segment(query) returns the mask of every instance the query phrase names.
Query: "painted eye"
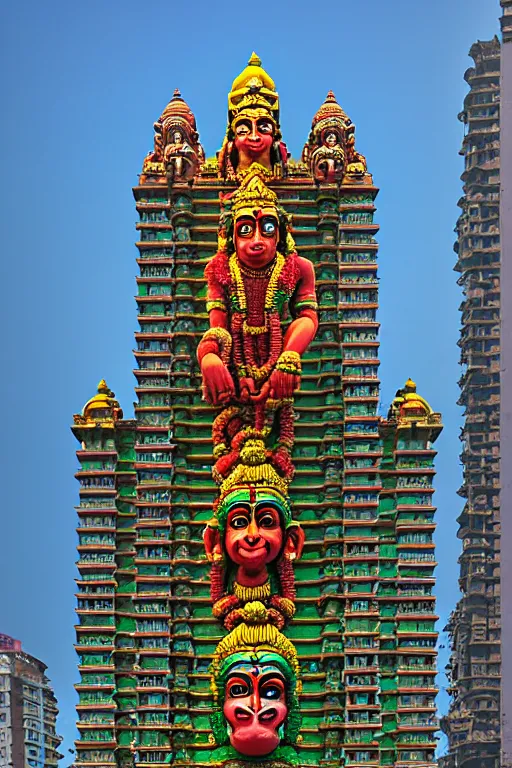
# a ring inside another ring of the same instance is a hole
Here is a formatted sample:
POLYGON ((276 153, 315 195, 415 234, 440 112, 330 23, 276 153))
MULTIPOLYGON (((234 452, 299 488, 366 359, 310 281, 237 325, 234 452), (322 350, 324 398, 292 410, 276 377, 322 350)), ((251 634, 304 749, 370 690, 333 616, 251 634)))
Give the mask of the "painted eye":
POLYGON ((237 232, 239 236, 244 237, 249 237, 253 232, 253 225, 249 223, 242 223, 238 228, 237 232))
POLYGON ((264 220, 262 223, 261 229, 263 236, 271 237, 275 235, 277 227, 274 221, 270 220, 264 220))
POLYGON ((261 693, 262 698, 275 700, 280 698, 281 692, 279 688, 273 685, 269 685, 264 688, 261 693))
POLYGON ((263 120, 258 122, 258 128, 261 133, 263 133, 268 134, 273 132, 273 125, 269 121, 263 120))
POLYGON ((234 516, 230 522, 230 526, 235 529, 242 529, 248 527, 248 520, 246 516, 242 515, 234 516))
POLYGON ((272 515, 267 513, 262 516, 259 521, 259 526, 265 528, 270 528, 275 526, 276 522, 273 516, 272 515))
POLYGON ((236 134, 239 136, 245 135, 250 132, 250 127, 245 124, 241 124, 236 127, 236 134))
POLYGON ((229 694, 231 698, 246 696, 249 694, 248 686, 242 683, 236 683, 231 686, 229 690, 229 694))

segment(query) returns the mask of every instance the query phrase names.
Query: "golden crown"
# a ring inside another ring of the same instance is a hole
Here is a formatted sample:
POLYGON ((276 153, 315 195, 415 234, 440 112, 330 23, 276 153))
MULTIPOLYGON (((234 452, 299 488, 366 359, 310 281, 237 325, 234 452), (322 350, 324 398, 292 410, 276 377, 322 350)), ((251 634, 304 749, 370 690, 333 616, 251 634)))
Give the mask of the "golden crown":
MULTIPOLYGON (((222 661, 235 653, 244 652, 265 651, 278 654, 287 661, 294 674, 298 678, 300 674, 300 669, 297 651, 293 643, 280 632, 274 625, 267 623, 258 623, 256 608, 258 604, 253 603, 254 623, 249 624, 245 623, 240 624, 220 641, 216 648, 210 668, 212 676, 211 685, 215 699, 219 698, 216 683, 216 679, 219 673, 222 661)), ((261 605, 261 615, 266 614, 265 607, 261 605)), ((299 690, 299 682, 296 686, 299 690)))
POLYGON ((235 192, 232 197, 232 211, 235 218, 242 209, 259 209, 271 207, 277 209, 278 202, 278 198, 276 194, 266 186, 265 181, 271 178, 272 174, 265 168, 257 163, 253 163, 243 176, 240 186, 235 192))
POLYGON ((275 87, 274 81, 262 67, 260 58, 253 52, 247 66, 233 82, 231 90, 228 96, 228 108, 230 121, 242 110, 253 107, 262 107, 277 120, 279 111, 279 99, 275 87))
MULTIPOLYGON (((220 485, 220 498, 222 499, 232 490, 241 486, 259 486, 274 489, 280 493, 285 499, 288 494, 288 483, 285 478, 281 477, 269 462, 258 464, 238 464, 232 472, 220 485)), ((246 451, 251 451, 258 452, 261 447, 248 444, 246 451)))

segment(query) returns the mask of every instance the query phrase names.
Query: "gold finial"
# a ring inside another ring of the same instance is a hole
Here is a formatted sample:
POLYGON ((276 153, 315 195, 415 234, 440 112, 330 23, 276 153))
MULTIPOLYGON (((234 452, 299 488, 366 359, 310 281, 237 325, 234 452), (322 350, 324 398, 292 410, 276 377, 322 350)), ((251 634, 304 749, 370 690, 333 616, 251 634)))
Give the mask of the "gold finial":
POLYGON ((168 122, 182 122, 185 128, 196 131, 196 126, 195 117, 188 104, 184 101, 179 88, 175 88, 171 99, 163 111, 161 116, 154 127, 160 126, 165 138, 165 136, 169 128, 168 122))
POLYGON ((333 91, 329 90, 324 102, 318 110, 313 119, 312 127, 318 126, 317 130, 330 125, 333 127, 335 120, 340 123, 339 128, 345 131, 351 122, 342 108, 339 104, 333 91))
POLYGON ((106 382, 103 378, 99 383, 97 388, 97 392, 98 394, 102 394, 113 395, 106 382))
POLYGON ((249 66, 256 66, 261 67, 262 62, 261 61, 260 57, 253 51, 249 60, 248 63, 249 66))
POLYGON ((425 399, 417 393, 417 384, 410 378, 408 378, 403 389, 399 390, 393 404, 398 408, 401 419, 413 418, 417 419, 417 413, 418 409, 422 411, 427 416, 434 413, 430 405, 425 399))

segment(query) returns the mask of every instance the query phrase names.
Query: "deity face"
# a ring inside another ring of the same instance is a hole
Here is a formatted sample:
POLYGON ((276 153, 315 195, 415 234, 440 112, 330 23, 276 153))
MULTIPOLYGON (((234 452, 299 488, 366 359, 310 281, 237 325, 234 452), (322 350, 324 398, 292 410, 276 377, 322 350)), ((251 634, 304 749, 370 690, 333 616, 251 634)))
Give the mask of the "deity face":
POLYGON ((181 133, 179 131, 175 131, 173 134, 173 143, 175 144, 179 144, 183 142, 183 138, 181 133))
POLYGON ((260 500, 253 502, 237 501, 228 512, 225 536, 225 548, 228 556, 232 562, 239 566, 238 580, 247 582, 247 584, 260 582, 259 576, 266 578, 266 566, 278 558, 283 546, 284 538, 283 526, 278 509, 269 500, 260 500))
POLYGON ((263 115, 252 115, 248 112, 236 120, 233 129, 235 136, 234 144, 238 152, 238 170, 245 169, 256 161, 270 169, 270 151, 274 138, 275 127, 271 119, 263 115))
POLYGON ((325 137, 325 143, 328 147, 332 147, 336 146, 339 142, 338 140, 338 136, 333 132, 329 132, 325 137))
POLYGON ((273 209, 263 210, 243 213, 237 217, 235 223, 234 242, 238 258, 244 265, 256 269, 261 269, 271 263, 275 256, 277 247, 279 229, 278 220, 273 209))
POLYGON ((304 532, 300 526, 292 522, 290 509, 286 500, 279 492, 272 488, 255 488, 249 486, 232 489, 217 510, 217 519, 213 525, 208 524, 203 533, 203 539, 208 562, 216 562, 225 558, 229 567, 235 566, 236 570, 235 580, 241 585, 252 587, 259 586, 265 583, 268 577, 267 566, 283 557, 290 561, 301 558, 304 542, 304 532))
POLYGON ((248 661, 235 664, 227 675, 223 712, 230 729, 229 737, 231 745, 241 754, 253 757, 263 757, 276 749, 280 741, 279 729, 285 722, 288 712, 288 706, 286 700, 286 681, 283 674, 277 666, 257 662, 253 664, 248 661))

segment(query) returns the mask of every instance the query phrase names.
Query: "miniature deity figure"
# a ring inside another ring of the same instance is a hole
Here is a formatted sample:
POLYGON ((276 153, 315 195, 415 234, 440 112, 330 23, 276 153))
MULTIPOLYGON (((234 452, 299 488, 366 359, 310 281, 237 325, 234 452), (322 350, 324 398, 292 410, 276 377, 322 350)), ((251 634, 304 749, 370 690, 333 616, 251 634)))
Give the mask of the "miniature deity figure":
POLYGON ((261 61, 257 55, 253 53, 246 68, 234 81, 228 99, 228 130, 218 160, 220 176, 224 178, 235 178, 256 162, 263 167, 271 174, 284 175, 288 154, 286 146, 281 140, 281 134, 279 128, 279 101, 274 82, 261 66, 261 61))
MULTIPOLYGON (((253 622, 240 625, 220 642, 216 649, 210 669, 211 675, 211 686, 214 697, 215 709, 211 716, 212 732, 218 748, 212 755, 212 762, 246 765, 244 758, 249 758, 249 763, 258 757, 287 764, 297 764, 297 754, 293 747, 297 740, 300 724, 298 697, 300 690, 299 667, 296 649, 274 626, 258 623, 256 617, 253 622)), ((258 610, 255 602, 255 615, 258 610)))
POLYGON ((311 131, 302 155, 303 162, 308 166, 312 174, 317 181, 330 183, 341 182, 345 174, 356 176, 364 175, 366 171, 366 162, 364 157, 355 151, 355 127, 337 102, 333 92, 329 91, 326 100, 313 118, 311 131))
POLYGON ((198 158, 195 151, 187 142, 180 129, 174 129, 172 137, 172 141, 166 144, 164 152, 164 161, 168 173, 175 179, 185 179, 193 177, 197 169, 196 164, 198 158))
POLYGON ((203 380, 204 398, 213 405, 225 405, 233 402, 249 404, 264 403, 268 399, 279 401, 290 399, 300 383, 301 357, 314 337, 318 326, 314 271, 311 261, 297 255, 284 212, 277 205, 277 195, 265 186, 260 165, 254 165, 230 200, 231 211, 225 215, 219 238, 219 251, 205 269, 208 286, 207 306, 211 325, 199 345, 198 354, 203 380), (289 308, 293 319, 283 338, 281 320, 289 308))
POLYGON ((281 629, 295 614, 295 592, 293 562, 301 556, 304 543, 304 533, 300 526, 292 520, 291 511, 287 494, 289 478, 282 477, 271 464, 263 440, 255 439, 253 430, 245 430, 245 442, 240 451, 240 459, 234 468, 228 465, 225 469, 225 478, 214 476, 220 483, 220 495, 215 505, 215 516, 207 525, 203 535, 207 557, 211 564, 211 596, 214 614, 228 630, 247 619, 247 605, 259 600, 265 610, 266 620, 281 629))
POLYGON ((327 128, 322 138, 322 144, 311 152, 311 161, 312 173, 316 179, 328 182, 332 182, 342 177, 345 163, 345 152, 340 142, 340 138, 337 132, 327 128))
POLYGON ((144 161, 143 174, 158 171, 163 174, 166 170, 170 179, 174 181, 189 181, 194 178, 205 158, 203 149, 199 141, 195 118, 189 107, 182 98, 180 92, 176 89, 172 98, 159 119, 154 125, 155 132, 153 152, 148 154, 144 161))

